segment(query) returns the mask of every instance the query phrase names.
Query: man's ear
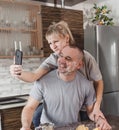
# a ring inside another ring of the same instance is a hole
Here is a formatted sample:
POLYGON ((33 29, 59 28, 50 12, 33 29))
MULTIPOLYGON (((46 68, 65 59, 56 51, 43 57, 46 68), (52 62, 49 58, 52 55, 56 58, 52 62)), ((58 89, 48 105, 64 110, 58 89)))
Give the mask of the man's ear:
POLYGON ((80 60, 79 64, 77 68, 80 69, 84 64, 83 60, 80 60))

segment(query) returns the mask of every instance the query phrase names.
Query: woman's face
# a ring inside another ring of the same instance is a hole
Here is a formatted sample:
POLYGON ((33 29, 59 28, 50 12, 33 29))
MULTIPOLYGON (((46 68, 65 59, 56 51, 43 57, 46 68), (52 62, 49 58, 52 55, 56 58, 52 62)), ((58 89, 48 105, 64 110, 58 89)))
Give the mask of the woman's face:
POLYGON ((50 47, 53 51, 54 52, 58 54, 59 54, 64 47, 68 45, 69 45, 69 39, 68 35, 64 37, 64 36, 56 34, 54 34, 47 37, 48 44, 50 45, 50 47))

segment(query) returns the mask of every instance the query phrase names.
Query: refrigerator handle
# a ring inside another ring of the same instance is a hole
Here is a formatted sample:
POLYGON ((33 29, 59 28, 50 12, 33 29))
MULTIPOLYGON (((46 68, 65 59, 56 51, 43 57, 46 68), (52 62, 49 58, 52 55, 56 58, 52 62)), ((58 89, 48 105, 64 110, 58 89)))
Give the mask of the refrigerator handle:
POLYGON ((99 36, 98 31, 99 33, 98 29, 98 25, 96 25, 95 30, 96 42, 96 59, 98 66, 99 64, 99 36))

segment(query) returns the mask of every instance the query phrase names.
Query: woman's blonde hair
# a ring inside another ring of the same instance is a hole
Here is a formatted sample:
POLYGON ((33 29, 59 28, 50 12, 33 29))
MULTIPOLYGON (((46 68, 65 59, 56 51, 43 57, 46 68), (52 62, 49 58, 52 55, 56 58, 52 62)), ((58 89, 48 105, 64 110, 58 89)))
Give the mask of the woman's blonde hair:
POLYGON ((75 44, 75 41, 72 34, 70 29, 69 28, 68 24, 64 21, 61 21, 57 23, 55 22, 54 22, 49 26, 45 36, 47 40, 48 36, 49 36, 53 34, 61 35, 65 37, 67 34, 69 37, 69 45, 75 44))

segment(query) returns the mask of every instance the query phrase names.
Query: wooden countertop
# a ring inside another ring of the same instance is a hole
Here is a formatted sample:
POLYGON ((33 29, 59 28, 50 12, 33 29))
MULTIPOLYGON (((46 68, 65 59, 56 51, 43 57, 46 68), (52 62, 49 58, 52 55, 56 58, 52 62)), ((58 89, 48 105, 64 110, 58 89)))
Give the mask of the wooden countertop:
POLYGON ((115 116, 109 115, 107 116, 106 117, 106 118, 109 123, 112 127, 112 130, 119 130, 119 116, 115 116))
MULTIPOLYGON (((55 130, 75 130, 78 125, 82 125, 83 124, 89 128, 89 130, 93 130, 95 127, 95 126, 94 122, 90 121, 84 121, 86 122, 81 122, 73 124, 68 125, 66 126, 60 127, 56 127, 55 130)), ((109 123, 112 127, 112 130, 119 130, 119 116, 115 116, 109 115, 107 116, 106 117, 106 118, 109 123)))

